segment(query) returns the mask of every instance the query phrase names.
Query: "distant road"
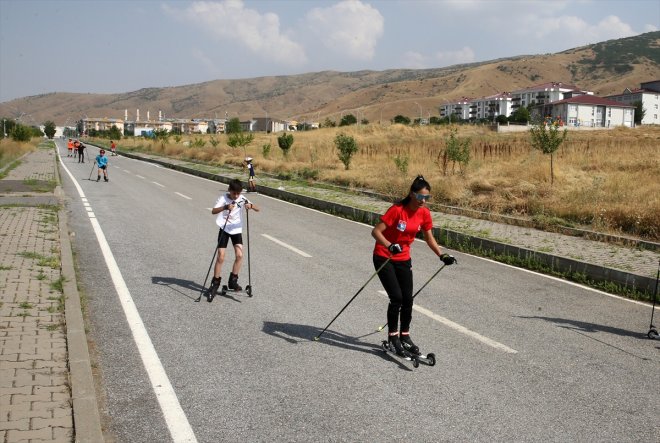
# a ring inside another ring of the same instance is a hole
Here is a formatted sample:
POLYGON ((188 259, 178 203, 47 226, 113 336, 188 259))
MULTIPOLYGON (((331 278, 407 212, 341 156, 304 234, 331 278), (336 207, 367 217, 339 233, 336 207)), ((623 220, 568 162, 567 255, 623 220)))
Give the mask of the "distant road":
MULTIPOLYGON (((224 185, 122 157, 110 157, 109 183, 88 180, 93 163, 79 164, 66 157, 66 144, 57 140, 62 160, 86 195, 83 201, 68 174, 62 173, 69 206, 80 285, 89 302, 90 337, 95 344, 110 433, 122 442, 191 441, 644 441, 660 441, 658 378, 660 363, 659 343, 645 339, 651 308, 558 280, 456 252, 460 265, 445 268, 416 299, 412 335, 423 351, 437 354, 437 366, 415 368, 392 359, 377 348, 386 333, 373 331, 385 321, 387 299, 375 278, 318 342, 311 341, 372 274, 370 227, 266 197, 248 194, 263 210, 250 213, 251 279, 254 296, 217 297, 213 303, 195 303, 214 251, 217 229, 210 211, 224 185), (124 311, 131 302, 155 354, 145 361, 144 339, 137 345, 124 311), (112 276, 92 225, 103 234, 119 275, 112 276), (146 368, 161 367, 163 379, 150 377, 146 368), (126 287, 116 289, 118 278, 126 287)), ((416 289, 440 266, 438 260, 421 241, 412 250, 416 289)), ((223 272, 223 284, 227 279, 233 255, 230 251, 223 272)), ((248 279, 246 260, 239 280, 246 286, 248 279)))

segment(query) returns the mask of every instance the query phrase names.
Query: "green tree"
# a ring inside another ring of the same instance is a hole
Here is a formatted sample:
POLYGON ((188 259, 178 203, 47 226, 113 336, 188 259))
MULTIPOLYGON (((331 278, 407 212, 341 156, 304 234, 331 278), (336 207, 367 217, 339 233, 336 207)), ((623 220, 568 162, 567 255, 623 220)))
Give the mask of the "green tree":
POLYGON ((636 101, 631 104, 636 107, 635 108, 634 121, 635 125, 640 125, 643 119, 646 114, 646 110, 643 108, 643 104, 641 100, 640 101, 636 101))
POLYGON ((225 133, 228 134, 240 133, 242 132, 242 128, 240 122, 240 120, 236 117, 234 117, 229 120, 226 124, 225 129, 225 133))
POLYGON ((331 118, 326 118, 322 125, 322 127, 326 128, 329 127, 336 127, 336 122, 330 119, 331 118))
POLYGON ((352 114, 347 114, 342 117, 339 124, 340 127, 353 125, 357 123, 357 118, 352 114))
POLYGON ((338 150, 338 156, 340 160, 344 165, 346 170, 349 169, 352 157, 358 150, 357 143, 353 137, 342 134, 338 134, 333 142, 338 150))
MULTIPOLYGON (((119 140, 123 137, 121 132, 117 126, 113 125, 107 132, 107 133, 106 137, 111 140, 119 140)), ((169 132, 168 135, 169 137, 169 132)))
POLYGON ((290 149, 294 142, 294 138, 292 134, 284 133, 277 138, 278 145, 283 152, 284 157, 288 159, 288 153, 290 149))
POLYGON ((18 123, 12 128, 11 135, 12 139, 17 142, 29 142, 33 135, 32 129, 24 125, 18 123))
POLYGON ((449 137, 445 140, 446 146, 442 156, 442 161, 441 165, 443 170, 443 174, 446 175, 447 171, 448 162, 452 162, 452 173, 453 175, 456 163, 458 163, 460 172, 463 173, 470 160, 470 149, 471 141, 469 138, 465 139, 461 139, 457 137, 457 129, 453 127, 450 131, 449 137))
POLYGON ((411 121, 410 118, 407 117, 402 115, 397 115, 392 119, 392 123, 399 124, 409 125, 411 121))
POLYGON ((502 125, 507 123, 508 121, 508 119, 506 115, 501 114, 496 117, 496 122, 502 125))
POLYGON ((509 118, 509 121, 515 123, 526 123, 530 121, 530 115, 529 110, 525 107, 521 106, 514 111, 509 118))
POLYGON ((560 130, 558 125, 553 123, 548 124, 544 121, 537 125, 530 127, 531 144, 533 148, 539 150, 544 154, 550 154, 551 185, 554 185, 554 168, 553 161, 554 153, 564 141, 567 136, 567 129, 560 130))
POLYGON ((228 145, 233 148, 241 147, 244 151, 244 156, 247 157, 247 153, 246 148, 254 139, 254 133, 247 133, 239 132, 237 133, 233 133, 229 134, 228 141, 228 145))
POLYGON ((54 122, 49 120, 44 123, 44 132, 49 139, 53 139, 54 136, 56 131, 56 127, 54 122))
POLYGON ((153 138, 156 140, 161 140, 166 143, 169 138, 170 134, 168 130, 166 129, 155 129, 153 132, 153 138))

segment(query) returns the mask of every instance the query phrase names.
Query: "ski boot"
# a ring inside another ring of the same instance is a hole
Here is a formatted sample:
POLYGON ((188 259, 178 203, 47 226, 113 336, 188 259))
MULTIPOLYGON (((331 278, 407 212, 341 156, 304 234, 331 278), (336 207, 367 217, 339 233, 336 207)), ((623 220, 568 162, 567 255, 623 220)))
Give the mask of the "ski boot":
POLYGON ((397 355, 401 357, 407 357, 408 355, 403 345, 401 340, 398 335, 390 335, 388 338, 388 343, 391 350, 397 355))
POLYGON ((228 289, 234 291, 242 291, 243 288, 239 285, 238 284, 238 275, 236 274, 230 273, 228 284, 228 289))
POLYGON ((212 302, 214 297, 217 295, 217 291, 220 286, 221 278, 222 277, 213 277, 209 288, 206 292, 205 295, 207 299, 208 302, 212 302))
POLYGON ((410 338, 409 334, 401 334, 400 338, 403 348, 415 358, 419 362, 425 364, 429 366, 434 366, 436 363, 435 354, 431 353, 425 355, 421 353, 419 347, 414 344, 410 338))
POLYGON ((414 344, 410 337, 410 335, 406 333, 402 333, 400 336, 400 341, 404 349, 408 351, 410 353, 415 355, 419 355, 420 351, 418 346, 414 344))
POLYGON ((101 177, 99 176, 98 176, 96 181, 99 182, 101 177))

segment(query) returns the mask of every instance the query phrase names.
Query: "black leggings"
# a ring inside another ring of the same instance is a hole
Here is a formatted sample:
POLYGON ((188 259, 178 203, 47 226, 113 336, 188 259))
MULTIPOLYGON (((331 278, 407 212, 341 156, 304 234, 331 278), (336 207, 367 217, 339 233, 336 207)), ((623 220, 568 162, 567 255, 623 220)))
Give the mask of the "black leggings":
MULTIPOLYGON (((398 331, 399 318, 400 316, 401 332, 408 332, 410 327, 412 317, 413 297, 412 299, 413 287, 413 277, 411 260, 401 261, 394 261, 390 260, 378 274, 380 280, 389 297, 390 301, 387 312, 388 328, 390 334, 398 331)), ((373 255, 373 261, 376 271, 388 259, 375 255, 373 255)))

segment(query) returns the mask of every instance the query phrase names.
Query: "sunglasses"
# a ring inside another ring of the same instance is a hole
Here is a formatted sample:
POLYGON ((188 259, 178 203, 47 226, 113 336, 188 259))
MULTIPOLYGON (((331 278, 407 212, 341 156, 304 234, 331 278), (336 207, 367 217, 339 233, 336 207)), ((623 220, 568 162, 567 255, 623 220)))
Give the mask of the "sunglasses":
POLYGON ((431 197, 431 195, 429 194, 424 194, 416 193, 415 196, 418 201, 428 201, 431 197))

